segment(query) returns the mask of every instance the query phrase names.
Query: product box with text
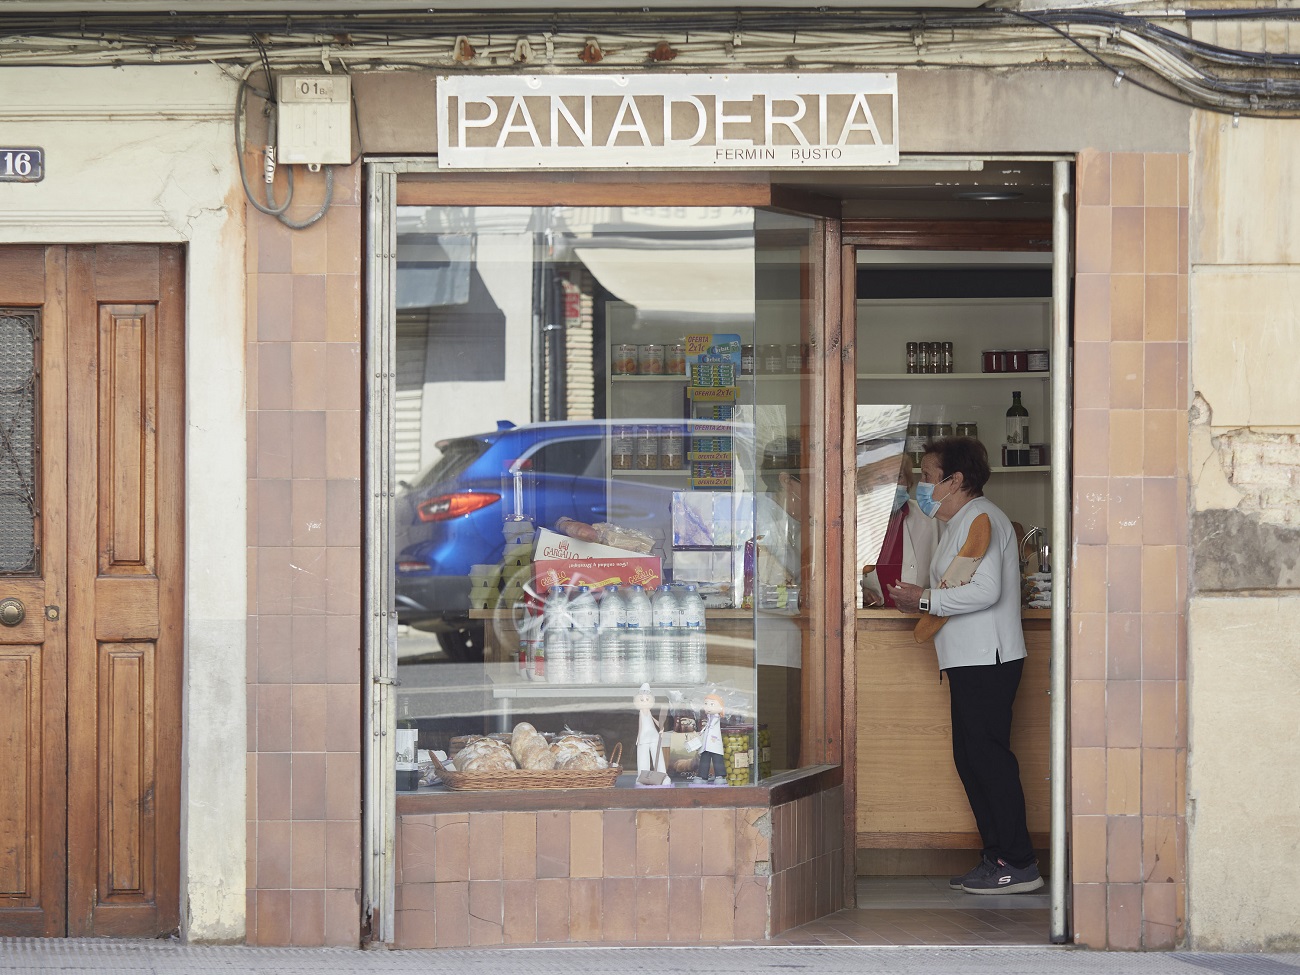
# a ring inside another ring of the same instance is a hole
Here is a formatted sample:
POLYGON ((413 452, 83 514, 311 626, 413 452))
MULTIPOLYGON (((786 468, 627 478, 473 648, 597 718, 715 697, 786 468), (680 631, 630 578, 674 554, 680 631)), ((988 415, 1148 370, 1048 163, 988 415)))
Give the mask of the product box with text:
POLYGON ((641 584, 649 591, 660 585, 662 578, 661 559, 657 556, 644 555, 609 546, 586 542, 543 529, 538 531, 533 563, 535 597, 543 600, 551 587, 557 585, 575 586, 585 585, 595 589, 613 584, 622 586, 641 584))

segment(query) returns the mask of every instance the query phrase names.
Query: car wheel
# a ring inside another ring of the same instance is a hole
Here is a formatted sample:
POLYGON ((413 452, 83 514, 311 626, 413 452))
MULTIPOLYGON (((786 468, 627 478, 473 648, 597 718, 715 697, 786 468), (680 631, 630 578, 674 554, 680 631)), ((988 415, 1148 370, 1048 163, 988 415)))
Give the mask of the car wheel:
POLYGON ((446 656, 454 662, 481 662, 483 658, 483 626, 478 624, 463 629, 439 632, 438 640, 446 656))

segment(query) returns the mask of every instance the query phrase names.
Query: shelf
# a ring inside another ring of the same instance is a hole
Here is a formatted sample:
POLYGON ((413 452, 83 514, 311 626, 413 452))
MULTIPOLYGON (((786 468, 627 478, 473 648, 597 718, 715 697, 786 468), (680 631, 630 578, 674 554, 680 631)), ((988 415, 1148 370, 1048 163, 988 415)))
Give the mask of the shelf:
POLYGON ((650 469, 646 470, 636 469, 611 469, 610 474, 616 477, 632 476, 641 477, 680 477, 689 476, 691 472, 688 466, 677 469, 650 469))
POLYGON ((679 385, 685 384, 689 378, 683 374, 653 374, 649 375, 613 375, 609 377, 611 382, 616 384, 625 383, 654 383, 673 382, 679 385))
POLYGON ((969 373, 913 373, 857 374, 857 380, 880 381, 894 381, 903 380, 976 381, 999 380, 1003 381, 1024 379, 1029 380, 1050 380, 1051 371, 1035 371, 1033 372, 969 373))
MULTIPOLYGON (((1051 469, 1050 465, 1037 465, 1033 466, 1000 467, 1002 466, 990 467, 990 473, 996 474, 1013 473, 1050 473, 1051 469)), ((918 467, 913 467, 913 473, 919 475, 922 470, 918 467)))

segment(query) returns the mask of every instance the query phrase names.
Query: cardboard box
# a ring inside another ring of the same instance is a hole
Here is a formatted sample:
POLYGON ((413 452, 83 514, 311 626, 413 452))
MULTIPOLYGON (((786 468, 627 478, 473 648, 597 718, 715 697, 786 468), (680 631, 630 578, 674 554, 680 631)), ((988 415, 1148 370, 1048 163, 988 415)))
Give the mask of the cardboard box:
POLYGON ((585 585, 594 588, 612 584, 626 585, 641 584, 649 591, 662 583, 662 563, 658 556, 643 555, 608 546, 580 541, 546 530, 539 530, 533 562, 535 591, 538 598, 543 598, 552 585, 585 585))

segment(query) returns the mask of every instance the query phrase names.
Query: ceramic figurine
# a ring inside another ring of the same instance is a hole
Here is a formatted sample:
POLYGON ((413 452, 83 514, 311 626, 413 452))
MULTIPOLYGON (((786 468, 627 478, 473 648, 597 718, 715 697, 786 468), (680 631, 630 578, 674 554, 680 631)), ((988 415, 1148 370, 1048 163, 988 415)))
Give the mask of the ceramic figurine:
POLYGON ((637 740, 637 785, 661 785, 667 778, 665 762, 661 740, 662 724, 652 713, 655 702, 655 697, 648 684, 644 682, 632 700, 639 713, 637 740))
POLYGON ((693 740, 692 745, 700 751, 698 771, 694 782, 711 782, 716 785, 727 783, 723 744, 721 732, 721 718, 725 712, 724 700, 720 694, 712 693, 705 696, 703 704, 704 720, 703 727, 698 737, 693 740))

